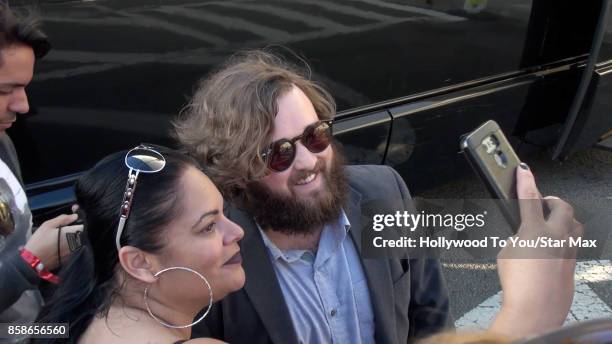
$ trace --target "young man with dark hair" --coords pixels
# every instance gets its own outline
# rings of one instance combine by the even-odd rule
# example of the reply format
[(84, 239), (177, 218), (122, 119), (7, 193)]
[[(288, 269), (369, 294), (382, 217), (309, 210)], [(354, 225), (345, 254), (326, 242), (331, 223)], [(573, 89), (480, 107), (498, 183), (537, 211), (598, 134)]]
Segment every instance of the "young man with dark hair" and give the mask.
[(42, 300), (37, 288), (42, 281), (57, 282), (57, 277), (49, 271), (59, 267), (59, 260), (69, 254), (65, 233), (81, 230), (82, 226), (66, 226), (76, 220), (76, 215), (62, 215), (44, 223), (32, 234), (32, 218), (21, 182), (19, 165), (13, 145), (5, 131), (17, 120), (17, 116), (28, 112), (29, 108), (26, 87), (32, 79), (35, 60), (44, 56), (49, 50), (50, 46), (44, 33), (39, 29), (38, 22), (33, 19), (21, 19), (15, 15), (4, 5), (0, 4), (0, 141), (1, 145), (0, 164), (0, 323), (32, 322), (38, 313)]
[(379, 206), (390, 213), (410, 209), (410, 195), (401, 177), (389, 166), (347, 166), (339, 149), (332, 140), (330, 128), (335, 111), (335, 103), (328, 92), (308, 78), (307, 74), (274, 55), (258, 51), (236, 56), (203, 82), (175, 125), (177, 137), (189, 154), (201, 161), (210, 177), (237, 208), (229, 207), (229, 217), (244, 227), (245, 235), (241, 247), (247, 282), (244, 289), (225, 298), (208, 317), (205, 325), (194, 328), (193, 336), (210, 336), (234, 343), (401, 343), (442, 330), (448, 324), (449, 308), (446, 288), (438, 261), (418, 259), (363, 260), (361, 246), (363, 206), (369, 201), (380, 200)]

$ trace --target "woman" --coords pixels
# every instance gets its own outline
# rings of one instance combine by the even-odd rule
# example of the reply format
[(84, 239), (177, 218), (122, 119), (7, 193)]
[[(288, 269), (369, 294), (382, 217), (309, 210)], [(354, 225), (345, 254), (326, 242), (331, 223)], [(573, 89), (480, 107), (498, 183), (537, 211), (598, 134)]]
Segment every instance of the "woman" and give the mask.
[(237, 242), (243, 237), (243, 230), (224, 216), (222, 196), (210, 180), (198, 168), (194, 160), (169, 149), (142, 145), (127, 152), (115, 153), (105, 158), (79, 180), (76, 186), (77, 201), (85, 215), (84, 245), (75, 255), (62, 278), (60, 287), (38, 321), (46, 323), (70, 323), (70, 339), (37, 339), (36, 343), (66, 342), (71, 343), (210, 343), (218, 341), (208, 339), (189, 340), (193, 323), (204, 318), (198, 312), (211, 306), (213, 302), (242, 287), (245, 279)]

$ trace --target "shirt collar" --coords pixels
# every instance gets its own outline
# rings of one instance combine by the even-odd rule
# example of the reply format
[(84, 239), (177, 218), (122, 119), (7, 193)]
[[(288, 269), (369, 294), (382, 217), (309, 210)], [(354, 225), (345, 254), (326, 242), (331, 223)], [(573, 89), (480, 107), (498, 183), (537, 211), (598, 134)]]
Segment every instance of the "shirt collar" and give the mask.
[[(305, 254), (313, 254), (308, 250), (291, 250), (283, 251), (276, 246), (268, 237), (266, 233), (262, 229), (259, 224), (255, 223), (261, 234), (264, 244), (274, 260), (282, 259), (289, 263), (293, 262), (301, 258)], [(351, 226), (344, 210), (342, 209), (338, 220), (333, 223), (325, 225), (323, 229), (322, 238), (326, 231), (331, 230), (334, 236), (334, 241), (338, 247), (346, 236)]]

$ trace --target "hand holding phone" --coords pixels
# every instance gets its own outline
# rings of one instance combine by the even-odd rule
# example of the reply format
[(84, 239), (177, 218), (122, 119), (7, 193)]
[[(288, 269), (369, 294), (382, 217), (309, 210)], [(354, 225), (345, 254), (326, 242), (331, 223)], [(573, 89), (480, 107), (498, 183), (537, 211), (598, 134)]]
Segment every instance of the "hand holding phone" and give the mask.
[(519, 165), (520, 161), (509, 142), (495, 121), (489, 120), (472, 132), (461, 138), (460, 146), (472, 167), (477, 173), (493, 197), (498, 200), (498, 206), (515, 233), (518, 229), (521, 221), (516, 189), (516, 169)]

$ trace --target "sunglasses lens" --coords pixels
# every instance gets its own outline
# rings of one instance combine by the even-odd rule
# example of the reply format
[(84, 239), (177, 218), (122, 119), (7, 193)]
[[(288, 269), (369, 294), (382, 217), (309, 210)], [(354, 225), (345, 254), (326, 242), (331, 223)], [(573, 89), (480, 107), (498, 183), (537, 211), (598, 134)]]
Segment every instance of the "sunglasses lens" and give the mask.
[(271, 153), (268, 159), (268, 167), (278, 172), (284, 171), (292, 165), (296, 152), (294, 142), (299, 139), (308, 150), (313, 153), (319, 153), (326, 149), (331, 144), (331, 132), (329, 122), (319, 122), (310, 126), (309, 126), (304, 130), (303, 134), (291, 140), (286, 139), (282, 139), (273, 143)]
[(133, 197), (139, 172), (146, 173), (153, 173), (161, 171), (165, 167), (166, 161), (162, 155), (151, 147), (142, 144), (126, 153), (125, 164), (130, 169), (122, 203), (121, 202), (120, 215), (121, 215), (117, 229), (117, 234), (115, 239), (118, 252), (122, 246), (121, 241), (122, 234), (131, 209)]
[(293, 144), (287, 140), (282, 140), (274, 144), (273, 150), (270, 158), (269, 167), (276, 171), (283, 171), (290, 167), (293, 161), (295, 154), (295, 148)]
[(166, 162), (163, 156), (159, 153), (155, 151), (149, 149), (141, 148), (136, 148), (131, 151), (125, 158), (125, 162), (128, 167), (142, 172), (149, 173), (153, 173), (162, 170)]
[(331, 136), (330, 129), (329, 125), (325, 122), (321, 122), (316, 127), (310, 128), (307, 133), (306, 132), (302, 141), (304, 145), (307, 149), (313, 153), (318, 153), (326, 149), (329, 145), (331, 141)]

